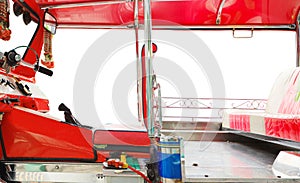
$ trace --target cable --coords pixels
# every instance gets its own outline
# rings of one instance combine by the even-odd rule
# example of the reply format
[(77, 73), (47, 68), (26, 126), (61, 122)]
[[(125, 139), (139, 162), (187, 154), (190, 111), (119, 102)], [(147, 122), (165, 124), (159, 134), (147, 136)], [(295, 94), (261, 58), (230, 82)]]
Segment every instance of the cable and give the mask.
[(145, 175), (141, 172), (135, 169), (129, 165), (128, 164), (128, 168), (134, 172), (135, 173), (139, 175), (146, 181), (149, 183), (152, 183), (146, 175)]

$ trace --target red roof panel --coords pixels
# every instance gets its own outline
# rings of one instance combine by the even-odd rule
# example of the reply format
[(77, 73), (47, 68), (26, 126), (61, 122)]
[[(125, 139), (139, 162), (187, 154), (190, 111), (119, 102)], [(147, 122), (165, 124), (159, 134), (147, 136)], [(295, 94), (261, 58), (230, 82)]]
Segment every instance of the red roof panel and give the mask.
[[(84, 0), (36, 0), (41, 7), (50, 7), (50, 10), (57, 18), (59, 24), (90, 25), (123, 25), (133, 21), (133, 2), (126, 2), (117, 4), (95, 5), (91, 5), (94, 3), (96, 4), (102, 1)], [(300, 0), (225, 0), (221, 16), (221, 25), (279, 25), (295, 24), (300, 5)], [(218, 10), (223, 0), (157, 0), (152, 2), (152, 18), (182, 25), (196, 25), (200, 26), (211, 25), (216, 25), (216, 21)], [(139, 2), (139, 16), (142, 21), (143, 18), (143, 4)], [(68, 5), (69, 7), (62, 8), (54, 7), (57, 6), (62, 6), (63, 5)], [(79, 4), (79, 8), (75, 6)]]

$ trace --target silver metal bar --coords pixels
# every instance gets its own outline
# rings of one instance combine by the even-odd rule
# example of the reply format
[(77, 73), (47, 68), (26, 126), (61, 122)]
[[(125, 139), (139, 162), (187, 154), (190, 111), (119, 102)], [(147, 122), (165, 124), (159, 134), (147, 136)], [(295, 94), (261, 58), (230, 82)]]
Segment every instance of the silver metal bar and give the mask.
[[(252, 30), (250, 29), (259, 30), (296, 30), (296, 26), (295, 24), (292, 24), (288, 25), (263, 25), (259, 26), (255, 25), (254, 26), (248, 25), (232, 25), (206, 26), (176, 26), (164, 25), (166, 26), (158, 25), (154, 25), (153, 24), (152, 29), (159, 30), (224, 30), (241, 29)], [(72, 29), (76, 28), (85, 29), (134, 29), (134, 24), (126, 25), (92, 25), (94, 24), (88, 25), (83, 25), (67, 24), (63, 24), (63, 23), (58, 25), (58, 28), (63, 29)], [(144, 29), (144, 25), (139, 24), (139, 29)]]
[(159, 124), (158, 133), (159, 137), (161, 135), (162, 123), (162, 108), (161, 93), (161, 88), (159, 84), (158, 85), (158, 105), (159, 115), (158, 113), (159, 117)]
[(296, 37), (297, 47), (296, 66), (298, 67), (300, 64), (300, 10), (298, 13), (296, 27)]
[(244, 99), (240, 98), (200, 98), (190, 97), (192, 98), (186, 97), (162, 97), (162, 99), (179, 99), (181, 100), (186, 99), (190, 99), (205, 100), (237, 100), (246, 101), (250, 100), (257, 101), (267, 101), (267, 99), (263, 99), (253, 98), (255, 99), (247, 98)]
[(134, 25), (136, 44), (136, 61), (137, 79), (137, 99), (138, 117), (138, 121), (141, 122), (142, 122), (142, 84), (142, 69), (141, 62), (139, 54), (140, 49), (139, 48), (139, 22), (138, 13), (139, 5), (138, 0), (134, 0)]
[(226, 0), (222, 0), (222, 1), (218, 9), (217, 15), (216, 22), (217, 25), (221, 23), (221, 17), (223, 8)]
[(100, 163), (77, 163), (55, 162), (44, 163), (32, 162), (1, 162), (5, 168), (3, 173), (6, 175), (1, 175), (6, 179), (8, 179), (4, 181), (31, 182), (57, 182), (80, 183), (87, 183), (92, 182), (99, 183), (103, 182), (104, 177), (103, 172), (103, 165)]
[(71, 8), (84, 7), (89, 6), (106, 5), (112, 4), (116, 4), (123, 3), (132, 2), (132, 0), (108, 0), (106, 1), (98, 1), (90, 2), (74, 3), (69, 3), (53, 5), (41, 5), (41, 8), (44, 9), (54, 9)]
[[(105, 183), (126, 182), (143, 183), (144, 179), (140, 176), (128, 169), (124, 169), (118, 173), (113, 169), (104, 169), (102, 163), (79, 163), (57, 162), (20, 162), (2, 162), (0, 163), (4, 168), (0, 177), (6, 182), (43, 182), (50, 182), (73, 183)], [(144, 169), (140, 170), (145, 173)]]
[(258, 30), (263, 29), (261, 30), (266, 30), (270, 29), (271, 30), (275, 29), (280, 30), (294, 30), (296, 29), (296, 25), (292, 24), (287, 24), (289, 25), (220, 25), (210, 26), (212, 25), (207, 26), (201, 25), (203, 26), (186, 26), (160, 25), (153, 25), (153, 27), (152, 28), (156, 30), (226, 30), (239, 29), (243, 29), (252, 30), (250, 29)]
[(153, 70), (152, 63), (153, 54), (152, 45), (151, 33), (152, 29), (151, 6), (151, 0), (145, 0), (143, 1), (144, 5), (144, 29), (145, 49), (145, 62), (146, 72), (146, 89), (147, 95), (146, 93), (147, 109), (147, 118), (145, 122), (143, 123), (147, 123), (148, 131), (148, 136), (150, 137), (154, 137), (155, 133), (154, 125), (153, 108), (153, 99), (152, 90), (153, 86), (152, 79)]
[(133, 24), (127, 25), (83, 25), (67, 24), (61, 24), (56, 28), (63, 29), (131, 29), (135, 26)]

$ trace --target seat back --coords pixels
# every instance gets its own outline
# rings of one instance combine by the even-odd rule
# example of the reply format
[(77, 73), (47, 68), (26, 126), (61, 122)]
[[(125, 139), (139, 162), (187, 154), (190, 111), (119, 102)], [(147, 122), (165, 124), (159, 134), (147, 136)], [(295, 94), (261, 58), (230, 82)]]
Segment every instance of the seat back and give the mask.
[(296, 68), (290, 69), (286, 71), (281, 73), (277, 78), (274, 84), (269, 96), (268, 101), (266, 108), (266, 112), (270, 114), (300, 114), (300, 78), (299, 76), (300, 72), (300, 68), (298, 67)]

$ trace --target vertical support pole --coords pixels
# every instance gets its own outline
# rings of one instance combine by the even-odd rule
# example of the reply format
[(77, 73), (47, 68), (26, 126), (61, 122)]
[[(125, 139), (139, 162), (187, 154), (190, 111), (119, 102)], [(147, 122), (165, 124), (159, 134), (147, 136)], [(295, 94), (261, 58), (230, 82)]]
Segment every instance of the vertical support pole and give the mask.
[(296, 32), (297, 48), (297, 55), (296, 66), (299, 67), (300, 63), (300, 24), (299, 26), (300, 22), (300, 10), (298, 13), (296, 24)]
[(162, 135), (161, 134), (162, 122), (162, 109), (161, 94), (161, 89), (159, 83), (158, 86), (158, 107), (159, 115), (158, 113), (159, 117), (159, 126), (157, 130), (158, 136)]
[[(150, 149), (150, 161), (148, 165), (153, 168), (151, 168), (147, 170), (153, 172), (147, 176), (152, 174), (152, 178), (151, 179), (152, 183), (159, 183), (160, 181), (158, 170), (158, 166), (157, 147), (156, 142), (157, 144), (157, 140), (155, 137), (154, 117), (153, 108), (153, 92), (152, 94), (153, 88), (153, 70), (152, 61), (153, 55), (152, 44), (151, 33), (152, 29), (151, 6), (151, 0), (143, 0), (144, 8), (144, 27), (145, 49), (145, 55), (146, 85), (147, 117), (144, 122), (146, 124), (147, 122), (148, 130), (148, 135), (150, 139), (151, 144)], [(145, 77), (144, 74), (143, 77)]]
[(138, 117), (138, 121), (141, 122), (142, 120), (142, 69), (141, 62), (139, 54), (139, 21), (138, 14), (139, 6), (139, 2), (138, 0), (134, 0), (134, 25), (136, 44), (136, 61), (137, 79), (137, 101)]
[(151, 7), (151, 0), (145, 0), (143, 1), (144, 5), (144, 28), (145, 48), (145, 62), (146, 70), (146, 89), (147, 95), (146, 93), (147, 107), (147, 114), (148, 118), (145, 120), (147, 120), (148, 128), (148, 136), (150, 137), (154, 137), (155, 132), (154, 127), (153, 106), (153, 99), (152, 90), (153, 86), (152, 79), (153, 69), (152, 62), (153, 54), (152, 45), (151, 34), (152, 28)]

